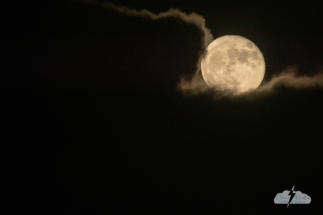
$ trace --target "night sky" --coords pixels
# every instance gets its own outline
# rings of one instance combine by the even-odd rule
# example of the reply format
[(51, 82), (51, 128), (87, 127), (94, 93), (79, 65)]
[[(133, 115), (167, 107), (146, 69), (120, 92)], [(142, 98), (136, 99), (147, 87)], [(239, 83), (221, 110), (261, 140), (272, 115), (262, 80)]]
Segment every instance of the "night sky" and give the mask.
[[(323, 88), (318, 86), (301, 88), (278, 86), (271, 93), (258, 96), (222, 97), (215, 99), (212, 92), (196, 95), (188, 95), (177, 88), (181, 76), (189, 79), (195, 72), (199, 57), (203, 51), (203, 33), (196, 26), (172, 17), (158, 20), (132, 16), (96, 5), (77, 1), (13, 1), (5, 4), (1, 27), (1, 55), (0, 78), (2, 121), (1, 143), (5, 148), (5, 166), (2, 177), (6, 179), (6, 198), (11, 204), (11, 214), (245, 214), (281, 214), (291, 212), (312, 214), (316, 211), (321, 211), (322, 153)], [(138, 10), (145, 9), (157, 14), (173, 8), (188, 13), (194, 12), (204, 17), (215, 39), (224, 35), (240, 35), (254, 42), (262, 52), (266, 63), (265, 83), (288, 68), (298, 68), (298, 74), (312, 77), (323, 72), (322, 11), (318, 2), (251, 1), (165, 0), (161, 1), (139, 0), (110, 0), (113, 4)], [(312, 203), (307, 205), (274, 205), (275, 194), (291, 189), (295, 184), (295, 189), (312, 196)]]

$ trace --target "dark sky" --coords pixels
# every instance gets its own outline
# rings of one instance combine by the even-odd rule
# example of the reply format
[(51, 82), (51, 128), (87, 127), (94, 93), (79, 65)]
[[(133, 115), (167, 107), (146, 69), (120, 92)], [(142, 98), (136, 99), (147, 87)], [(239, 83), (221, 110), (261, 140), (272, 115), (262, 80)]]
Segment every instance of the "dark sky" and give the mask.
[[(320, 148), (322, 140), (322, 103), (323, 90), (319, 88), (294, 89), (281, 86), (272, 94), (254, 98), (224, 98), (214, 101), (211, 95), (187, 96), (175, 89), (181, 76), (190, 77), (195, 71), (199, 56), (203, 50), (202, 35), (198, 28), (175, 18), (155, 20), (129, 16), (96, 6), (67, 1), (13, 1), (5, 4), (1, 30), (1, 73), (0, 80), (2, 107), (2, 143), (6, 148), (5, 172), (6, 186), (9, 190), (7, 200), (13, 204), (11, 211), (15, 214), (182, 214), (279, 214), (288, 211), (312, 213), (320, 208), (322, 180), (320, 174), (322, 159)], [(316, 74), (323, 64), (322, 19), (320, 7), (307, 0), (301, 3), (278, 1), (177, 1), (119, 0), (110, 3), (139, 10), (144, 9), (157, 13), (173, 8), (202, 15), (215, 38), (228, 34), (241, 35), (253, 41), (263, 53), (266, 63), (266, 82), (289, 66), (297, 65), (301, 74), (310, 75)], [(311, 205), (275, 205), (273, 201), (277, 193), (291, 189), (295, 183), (295, 189), (312, 196)]]

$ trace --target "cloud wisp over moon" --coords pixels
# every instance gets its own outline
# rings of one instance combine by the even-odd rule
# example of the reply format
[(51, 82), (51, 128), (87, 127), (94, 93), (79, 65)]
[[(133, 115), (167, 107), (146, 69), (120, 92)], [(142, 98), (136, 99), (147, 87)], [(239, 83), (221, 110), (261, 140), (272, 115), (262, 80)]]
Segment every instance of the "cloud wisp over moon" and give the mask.
[[(323, 87), (323, 71), (318, 71), (317, 74), (312, 76), (302, 75), (299, 74), (298, 67), (293, 65), (287, 67), (279, 74), (272, 77), (269, 81), (265, 81), (254, 91), (242, 94), (244, 96), (249, 94), (256, 95), (260, 95), (273, 93), (280, 87), (299, 89), (318, 87)], [(192, 95), (197, 95), (205, 93), (212, 93), (210, 88), (206, 85), (202, 75), (196, 74), (191, 80), (187, 80), (181, 79), (179, 86), (181, 90), (187, 94)], [(216, 93), (215, 96), (218, 97), (220, 93)]]
[[(176, 9), (170, 9), (167, 11), (156, 14), (144, 9), (140, 10), (136, 10), (121, 6), (117, 6), (109, 2), (100, 2), (93, 0), (80, 0), (78, 1), (100, 6), (104, 8), (111, 9), (127, 15), (157, 20), (172, 17), (182, 20), (189, 24), (193, 24), (201, 31), (203, 35), (201, 39), (203, 43), (203, 50), (206, 50), (208, 46), (214, 39), (210, 29), (206, 28), (206, 20), (200, 15), (193, 12), (189, 14)], [(274, 92), (277, 87), (282, 86), (290, 88), (298, 88), (323, 87), (323, 71), (319, 71), (318, 75), (310, 76), (302, 76), (298, 75), (298, 68), (294, 66), (288, 67), (279, 74), (275, 76), (270, 80), (266, 82), (265, 81), (255, 90), (250, 94), (256, 94), (260, 95)], [(203, 52), (199, 57), (197, 65), (196, 72), (189, 78), (180, 77), (180, 78), (177, 88), (185, 94), (196, 95), (207, 93), (212, 93), (210, 88), (208, 87), (203, 78), (201, 72), (201, 62), (204, 56)], [(217, 97), (220, 93), (215, 93)], [(247, 92), (243, 95), (249, 94)]]

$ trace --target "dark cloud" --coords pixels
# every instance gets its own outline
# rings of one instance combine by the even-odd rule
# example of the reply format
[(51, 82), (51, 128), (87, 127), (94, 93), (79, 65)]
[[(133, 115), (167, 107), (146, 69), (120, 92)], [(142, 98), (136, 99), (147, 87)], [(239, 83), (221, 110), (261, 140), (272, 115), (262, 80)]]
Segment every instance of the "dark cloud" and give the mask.
[[(169, 17), (173, 17), (194, 25), (203, 33), (202, 42), (205, 51), (207, 47), (212, 41), (214, 39), (210, 29), (206, 26), (204, 17), (194, 12), (189, 14), (176, 9), (170, 9), (167, 11), (156, 14), (144, 9), (140, 10), (136, 10), (121, 6), (115, 5), (109, 2), (98, 2), (94, 0), (80, 0), (83, 2), (91, 4), (95, 4), (105, 8), (114, 10), (128, 15), (146, 18), (154, 20), (163, 19)], [(272, 92), (279, 86), (283, 86), (291, 88), (307, 88), (316, 86), (323, 87), (323, 74), (319, 73), (318, 75), (310, 76), (299, 76), (297, 67), (293, 66), (289, 66), (278, 75), (274, 76), (271, 80), (263, 82), (259, 88), (252, 92), (254, 94), (262, 94)], [(197, 95), (203, 93), (210, 93), (211, 89), (206, 84), (201, 74), (200, 64), (204, 54), (203, 52), (199, 58), (197, 65), (196, 72), (189, 78), (185, 77), (181, 77), (177, 87), (181, 91), (187, 94)], [(230, 55), (239, 55), (238, 59), (242, 62), (246, 62), (248, 57), (250, 57), (248, 53), (242, 54), (235, 50), (230, 50)], [(258, 57), (254, 52), (250, 54), (254, 58)], [(253, 46), (247, 43), (248, 48), (249, 47)]]
[(282, 86), (292, 88), (304, 88), (319, 87), (323, 87), (323, 73), (319, 73), (313, 76), (299, 75), (298, 67), (295, 65), (291, 65), (293, 66), (289, 66), (282, 71), (279, 75), (275, 76), (269, 81), (262, 84), (256, 91), (259, 92), (267, 92), (274, 91), (277, 87)]
[[(291, 88), (300, 89), (318, 87), (323, 87), (323, 75), (322, 71), (318, 71), (317, 75), (310, 76), (304, 75), (300, 75), (297, 65), (292, 65), (287, 67), (279, 74), (273, 77), (268, 81), (263, 81), (263, 83), (255, 90), (253, 92), (245, 93), (240, 96), (260, 96), (266, 94), (274, 93), (276, 89), (282, 86), (284, 87)], [(180, 89), (184, 92), (189, 95), (196, 95), (208, 93), (212, 93), (211, 89), (207, 86), (201, 74), (197, 74), (190, 80), (186, 80), (182, 78), (179, 84)], [(219, 99), (219, 93), (214, 91), (214, 96)], [(220, 96), (227, 95), (225, 92), (224, 94)]]
[(155, 20), (162, 19), (170, 17), (173, 17), (184, 21), (190, 24), (192, 24), (198, 27), (203, 33), (204, 34), (202, 40), (203, 40), (204, 48), (206, 48), (213, 40), (213, 36), (211, 33), (210, 29), (207, 28), (205, 23), (205, 19), (200, 15), (193, 12), (193, 13), (188, 14), (179, 10), (175, 9), (169, 9), (168, 11), (157, 14), (151, 12), (145, 9), (143, 9), (139, 11), (125, 7), (118, 6), (113, 4), (109, 2), (98, 2), (94, 0), (81, 0), (84, 2), (95, 4), (102, 6), (102, 7), (112, 9), (119, 12), (124, 13), (130, 16), (136, 16), (145, 18), (149, 18)]

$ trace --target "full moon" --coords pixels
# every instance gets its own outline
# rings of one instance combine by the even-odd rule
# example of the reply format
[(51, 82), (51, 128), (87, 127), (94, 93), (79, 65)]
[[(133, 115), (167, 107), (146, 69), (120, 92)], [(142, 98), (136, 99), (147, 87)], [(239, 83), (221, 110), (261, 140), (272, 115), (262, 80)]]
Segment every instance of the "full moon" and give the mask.
[(246, 92), (255, 90), (263, 80), (265, 72), (265, 63), (264, 58), (261, 52), (255, 44), (246, 38), (239, 36), (228, 35), (216, 39), (208, 46), (206, 54), (201, 62), (201, 67), (202, 75), (207, 85), (212, 89), (239, 94)]

